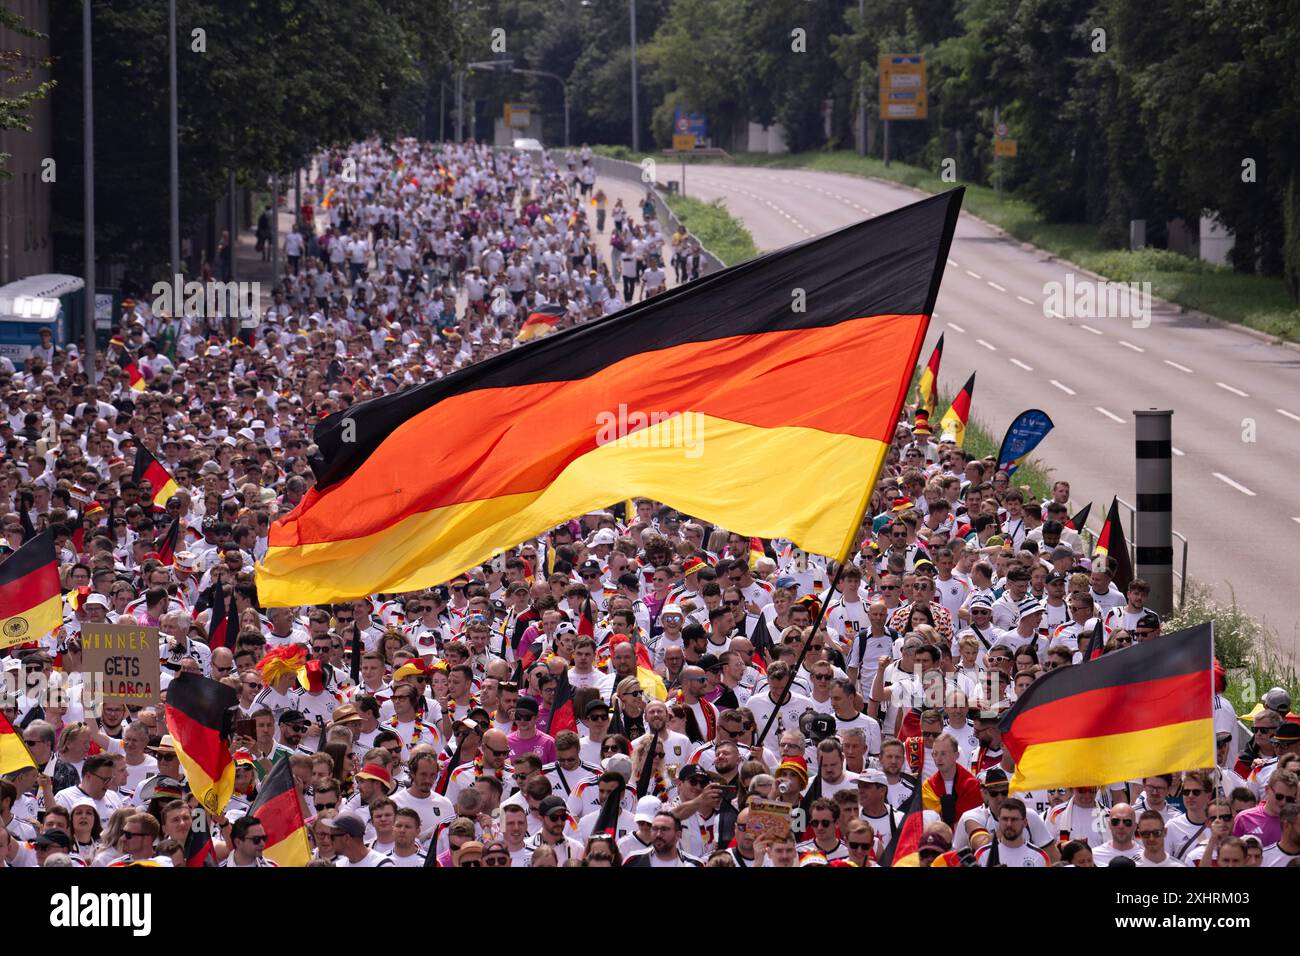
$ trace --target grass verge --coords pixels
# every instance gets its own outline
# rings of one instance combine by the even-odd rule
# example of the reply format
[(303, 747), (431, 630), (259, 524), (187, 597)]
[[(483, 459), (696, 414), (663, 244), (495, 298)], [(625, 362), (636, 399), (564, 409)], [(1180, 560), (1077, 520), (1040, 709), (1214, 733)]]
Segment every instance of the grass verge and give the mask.
[[(701, 159), (692, 163), (724, 162), (759, 167), (806, 169), (885, 179), (932, 193), (943, 192), (959, 184), (967, 187), (964, 209), (1016, 237), (1114, 281), (1150, 281), (1153, 295), (1171, 302), (1292, 341), (1300, 341), (1300, 310), (1280, 279), (1244, 274), (1166, 250), (1146, 249), (1135, 252), (1104, 247), (1094, 226), (1074, 223), (1051, 223), (1043, 220), (1030, 203), (980, 184), (945, 182), (930, 170), (895, 162), (886, 167), (883, 161), (846, 151), (777, 154), (735, 154), (726, 160)], [(633, 161), (641, 158), (624, 147), (598, 147), (601, 154)]]
[(759, 253), (751, 235), (742, 223), (730, 214), (720, 200), (709, 202), (678, 196), (664, 196), (665, 201), (689, 232), (695, 236), (706, 249), (714, 253), (727, 266), (755, 257)]

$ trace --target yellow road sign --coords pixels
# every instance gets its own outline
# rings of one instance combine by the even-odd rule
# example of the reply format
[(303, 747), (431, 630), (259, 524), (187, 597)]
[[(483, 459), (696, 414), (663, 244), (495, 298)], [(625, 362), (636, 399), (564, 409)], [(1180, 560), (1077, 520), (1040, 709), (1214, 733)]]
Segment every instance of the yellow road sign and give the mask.
[(1017, 141), (1012, 139), (995, 139), (993, 144), (995, 157), (1002, 157), (1009, 158), (1016, 157), (1017, 153)]
[(672, 149), (676, 151), (694, 151), (697, 142), (695, 134), (677, 134), (675, 133), (672, 138)]
[(881, 54), (878, 61), (880, 108), (881, 119), (900, 120), (915, 120), (926, 119), (928, 115), (927, 85), (924, 56), (920, 54)]

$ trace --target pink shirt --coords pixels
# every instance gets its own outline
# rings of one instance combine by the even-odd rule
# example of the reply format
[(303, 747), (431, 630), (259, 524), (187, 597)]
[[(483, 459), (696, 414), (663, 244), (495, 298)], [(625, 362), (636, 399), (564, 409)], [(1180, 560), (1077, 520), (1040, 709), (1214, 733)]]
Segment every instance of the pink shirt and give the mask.
[(508, 734), (508, 744), (512, 761), (521, 754), (530, 753), (536, 754), (544, 765), (555, 762), (557, 758), (554, 738), (546, 734), (538, 732), (529, 738), (523, 738), (516, 732)]

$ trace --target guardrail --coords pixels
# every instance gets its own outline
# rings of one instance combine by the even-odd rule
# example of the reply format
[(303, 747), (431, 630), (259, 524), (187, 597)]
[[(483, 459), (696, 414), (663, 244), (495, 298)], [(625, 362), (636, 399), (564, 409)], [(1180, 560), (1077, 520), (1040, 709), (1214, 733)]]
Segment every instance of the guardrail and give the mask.
[[(598, 155), (593, 155), (592, 162), (598, 176), (605, 176), (633, 183), (642, 188), (648, 185), (643, 181), (643, 170), (639, 164)], [(662, 196), (663, 191), (656, 182), (649, 191), (656, 210), (656, 216), (674, 231), (683, 227), (681, 221), (672, 211)], [(722, 269), (726, 266), (718, 257), (701, 244), (702, 275)]]
[[(1185, 535), (1177, 531), (1172, 531), (1172, 536), (1180, 541), (1182, 545), (1181, 569), (1174, 569), (1173, 574), (1179, 581), (1178, 606), (1182, 606), (1185, 600), (1187, 585), (1187, 566), (1189, 543)], [(1134, 567), (1136, 566), (1135, 522), (1136, 507), (1123, 499), (1116, 498), (1118, 505), (1127, 511), (1129, 516), (1129, 527), (1126, 539), (1126, 544), (1130, 551), (1130, 559)], [(1089, 537), (1095, 541), (1095, 537), (1089, 531)]]

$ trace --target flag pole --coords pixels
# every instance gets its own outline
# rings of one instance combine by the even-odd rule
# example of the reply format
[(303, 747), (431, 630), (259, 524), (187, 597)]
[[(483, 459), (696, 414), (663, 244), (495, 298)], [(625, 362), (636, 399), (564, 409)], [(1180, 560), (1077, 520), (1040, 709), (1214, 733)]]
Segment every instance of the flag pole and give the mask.
[(790, 695), (794, 680), (808, 653), (827, 610), (832, 597), (837, 591), (847, 560), (840, 562), (831, 585), (830, 594), (821, 604), (817, 616), (810, 629), (800, 654), (792, 669), (791, 675), (762, 731), (755, 741), (755, 746), (761, 746), (773, 723)]

